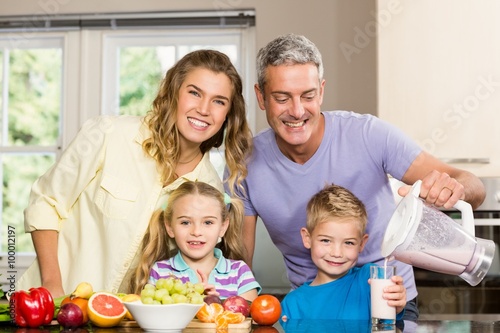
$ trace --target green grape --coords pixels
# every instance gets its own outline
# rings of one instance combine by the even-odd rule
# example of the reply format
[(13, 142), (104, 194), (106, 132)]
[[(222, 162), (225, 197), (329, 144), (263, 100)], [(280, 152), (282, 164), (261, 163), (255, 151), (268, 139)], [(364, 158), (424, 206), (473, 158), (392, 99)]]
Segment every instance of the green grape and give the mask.
[(156, 300), (161, 301), (164, 296), (169, 295), (169, 294), (168, 290), (164, 289), (157, 289), (154, 294), (154, 300)]
[(197, 293), (192, 293), (187, 295), (188, 301), (189, 303), (194, 304), (202, 304), (204, 301), (204, 295), (201, 295)]
[(186, 295), (196, 293), (196, 292), (193, 285), (192, 285), (188, 287), (187, 286), (185, 291), (184, 294)]
[(194, 283), (194, 288), (195, 292), (201, 295), (203, 295), (205, 290), (204, 285), (203, 283), (196, 283), (195, 285)]
[(167, 281), (167, 279), (165, 278), (161, 278), (156, 281), (156, 289), (163, 289), (168, 290)]
[(161, 303), (164, 304), (173, 304), (174, 302), (173, 297), (169, 295), (166, 295), (162, 298)]
[(166, 278), (165, 285), (165, 289), (167, 289), (171, 294), (173, 287), (174, 283), (177, 279), (175, 277), (171, 276), (168, 278)]
[(183, 280), (175, 280), (174, 285), (173, 285), (171, 294), (176, 294), (186, 295), (187, 291), (186, 285), (181, 281)]
[(147, 283), (144, 287), (143, 289), (150, 289), (155, 290), (156, 288), (156, 286), (150, 283)]
[(141, 300), (143, 304), (153, 304), (153, 300), (154, 301), (152, 297), (141, 297)]
[(154, 298), (155, 293), (155, 289), (148, 288), (144, 288), (141, 292), (140, 296), (142, 297), (140, 298), (145, 298), (147, 297)]
[(143, 304), (164, 304), (185, 303), (200, 304), (204, 302), (204, 287), (203, 283), (193, 283), (188, 280), (185, 284), (179, 279), (173, 276), (158, 279), (155, 285), (149, 283), (145, 285), (141, 293), (141, 300)]
[(186, 295), (180, 294), (175, 294), (171, 295), (174, 302), (175, 303), (188, 303), (188, 299)]

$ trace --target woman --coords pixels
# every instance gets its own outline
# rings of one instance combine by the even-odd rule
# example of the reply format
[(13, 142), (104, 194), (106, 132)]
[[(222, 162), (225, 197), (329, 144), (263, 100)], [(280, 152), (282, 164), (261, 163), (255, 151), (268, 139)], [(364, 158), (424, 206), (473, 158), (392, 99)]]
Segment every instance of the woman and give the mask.
[(217, 51), (201, 50), (187, 54), (167, 72), (147, 117), (127, 116), (103, 116), (87, 121), (57, 163), (34, 183), (25, 215), (25, 231), (31, 233), (37, 257), (34, 263), (19, 280), (18, 289), (26, 290), (34, 286), (45, 286), (55, 298), (69, 293), (82, 281), (90, 282), (95, 289), (116, 292), (128, 289), (125, 277), (133, 271), (136, 264), (135, 255), (140, 244), (152, 213), (166, 202), (169, 193), (186, 180), (198, 180), (206, 182), (222, 190), (222, 183), (209, 159), (209, 150), (225, 142), (225, 154), (227, 166), (231, 171), (226, 180), (229, 184), (239, 184), (247, 174), (245, 160), (251, 148), (251, 134), (246, 120), (241, 78), (227, 56)]

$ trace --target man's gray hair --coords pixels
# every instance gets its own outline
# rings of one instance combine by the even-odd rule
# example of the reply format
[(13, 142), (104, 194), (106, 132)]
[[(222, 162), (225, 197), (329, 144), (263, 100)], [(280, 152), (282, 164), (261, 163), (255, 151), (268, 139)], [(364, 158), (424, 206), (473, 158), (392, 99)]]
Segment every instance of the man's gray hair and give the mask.
[(257, 57), (257, 71), (259, 88), (263, 91), (266, 80), (265, 74), (268, 66), (277, 66), (285, 64), (288, 65), (313, 63), (318, 69), (319, 80), (322, 81), (323, 77), (323, 64), (321, 54), (315, 44), (305, 37), (301, 35), (287, 34), (278, 37), (270, 42), (264, 47), (259, 50)]

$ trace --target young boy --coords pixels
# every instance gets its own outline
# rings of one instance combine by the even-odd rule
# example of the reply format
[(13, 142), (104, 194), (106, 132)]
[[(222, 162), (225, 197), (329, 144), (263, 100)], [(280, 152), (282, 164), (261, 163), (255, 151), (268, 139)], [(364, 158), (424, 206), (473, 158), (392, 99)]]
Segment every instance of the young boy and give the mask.
[[(329, 185), (312, 197), (307, 206), (307, 215), (306, 228), (301, 228), (301, 234), (304, 246), (311, 251), (311, 257), (318, 270), (317, 274), (313, 281), (308, 282), (288, 294), (282, 302), (282, 325), (288, 320), (303, 319), (325, 320), (330, 319), (355, 320), (370, 320), (371, 316), (370, 286), (368, 281), (370, 277), (370, 266), (375, 264), (367, 264), (361, 267), (355, 267), (359, 255), (368, 240), (368, 236), (365, 232), (367, 220), (367, 214), (363, 203), (347, 189), (334, 185)], [(391, 280), (396, 284), (385, 289), (384, 296), (390, 306), (396, 307), (397, 320), (402, 320), (406, 303), (406, 290), (401, 276), (394, 276)]]

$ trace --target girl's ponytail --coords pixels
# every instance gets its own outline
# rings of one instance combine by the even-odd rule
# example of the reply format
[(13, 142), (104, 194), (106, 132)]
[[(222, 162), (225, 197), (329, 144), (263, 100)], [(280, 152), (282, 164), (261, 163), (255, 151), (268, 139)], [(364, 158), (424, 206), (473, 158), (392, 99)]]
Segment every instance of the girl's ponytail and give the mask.
[(131, 293), (140, 294), (142, 288), (148, 283), (150, 271), (155, 262), (170, 258), (170, 247), (171, 242), (165, 227), (165, 216), (164, 211), (161, 209), (154, 212), (151, 218), (146, 232), (144, 236), (139, 250), (141, 254), (138, 265), (131, 278), (130, 291)]
[(225, 212), (224, 217), (229, 219), (229, 224), (226, 232), (220, 245), (220, 247), (225, 257), (230, 259), (243, 260), (244, 256), (244, 248), (242, 240), (242, 226), (244, 218), (244, 206), (241, 200), (235, 197), (231, 197), (226, 193), (224, 193)]

